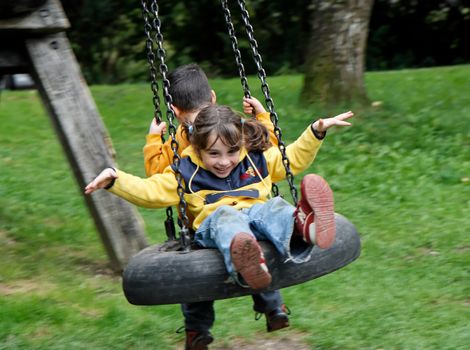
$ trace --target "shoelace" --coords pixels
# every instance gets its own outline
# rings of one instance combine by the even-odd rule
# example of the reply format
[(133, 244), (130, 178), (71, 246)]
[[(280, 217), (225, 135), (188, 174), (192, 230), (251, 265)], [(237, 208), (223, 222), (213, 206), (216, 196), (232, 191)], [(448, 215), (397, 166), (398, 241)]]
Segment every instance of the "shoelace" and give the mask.
[[(283, 304), (280, 308), (282, 312), (286, 313), (287, 315), (291, 315), (291, 310), (286, 306), (288, 305)], [(255, 320), (257, 321), (264, 315), (269, 313), (264, 313), (256, 312), (255, 315)]]

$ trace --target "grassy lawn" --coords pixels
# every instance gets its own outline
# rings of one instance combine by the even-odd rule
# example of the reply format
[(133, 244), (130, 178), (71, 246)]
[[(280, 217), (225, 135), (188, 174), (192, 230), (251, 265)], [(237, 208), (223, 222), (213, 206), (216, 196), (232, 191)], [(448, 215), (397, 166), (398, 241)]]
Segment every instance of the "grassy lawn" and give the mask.
[[(272, 340), (297, 337), (311, 349), (467, 349), (470, 342), (470, 159), (470, 65), (441, 68), (368, 73), (366, 79), (369, 96), (379, 106), (367, 108), (341, 106), (327, 111), (317, 106), (307, 108), (297, 104), (301, 76), (272, 77), (268, 79), (285, 139), (290, 143), (316, 117), (352, 109), (356, 112), (353, 128), (330, 133), (310, 171), (326, 177), (335, 192), (336, 210), (349, 218), (361, 234), (363, 248), (361, 257), (354, 263), (325, 277), (283, 290), (283, 297), (292, 311), (290, 329), (266, 335), (264, 321), (255, 322), (250, 297), (216, 302), (217, 321), (213, 330), (216, 341), (213, 349), (237, 349), (239, 343), (249, 343), (256, 339)], [(180, 349), (183, 336), (174, 332), (183, 324), (178, 305), (139, 307), (128, 304), (123, 296), (119, 276), (114, 276), (107, 265), (107, 258), (66, 160), (37, 93), (33, 91), (2, 91), (0, 102), (0, 349)], [(148, 84), (137, 85), (95, 86), (91, 90), (114, 143), (120, 168), (144, 177), (141, 148), (153, 112)], [(221, 103), (240, 109), (241, 87), (238, 79), (211, 81)], [(145, 220), (149, 239), (153, 243), (164, 241), (163, 224), (164, 210), (139, 210)], [(250, 79), (254, 96), (261, 97), (256, 80)], [(281, 191), (288, 195), (287, 184), (281, 184)]]

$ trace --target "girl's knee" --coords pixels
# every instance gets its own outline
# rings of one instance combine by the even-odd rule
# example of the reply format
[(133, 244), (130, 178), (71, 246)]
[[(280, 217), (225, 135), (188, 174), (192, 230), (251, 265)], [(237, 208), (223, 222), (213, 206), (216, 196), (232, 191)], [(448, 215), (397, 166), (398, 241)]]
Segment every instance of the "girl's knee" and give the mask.
[(230, 216), (233, 215), (238, 215), (239, 211), (234, 208), (230, 206), (225, 205), (218, 208), (217, 208), (216, 212), (213, 213), (216, 214), (220, 217)]
[(282, 198), (280, 197), (274, 197), (267, 203), (269, 203), (269, 207), (271, 211), (278, 211), (289, 210), (292, 208), (294, 208), (291, 204)]

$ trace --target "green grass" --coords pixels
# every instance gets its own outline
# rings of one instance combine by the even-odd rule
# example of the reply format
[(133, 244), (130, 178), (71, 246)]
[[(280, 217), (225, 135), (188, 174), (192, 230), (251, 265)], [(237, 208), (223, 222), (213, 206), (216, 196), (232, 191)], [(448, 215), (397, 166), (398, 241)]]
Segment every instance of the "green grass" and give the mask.
[[(330, 132), (310, 172), (317, 172), (329, 180), (335, 192), (336, 210), (349, 218), (360, 232), (363, 246), (361, 257), (354, 263), (325, 277), (283, 290), (284, 299), (292, 311), (292, 326), (285, 331), (265, 335), (263, 321), (253, 321), (250, 297), (216, 302), (217, 319), (213, 332), (219, 347), (230, 346), (260, 338), (276, 339), (304, 334), (303, 340), (313, 349), (467, 349), (470, 342), (470, 170), (470, 65), (442, 68), (373, 73), (366, 76), (369, 97), (381, 106), (366, 108), (342, 106), (327, 111), (317, 106), (307, 108), (296, 103), (302, 81), (300, 76), (273, 77), (268, 79), (285, 139), (290, 142), (316, 117), (351, 109), (356, 112), (353, 129)], [(178, 306), (138, 307), (127, 304), (121, 290), (120, 279), (109, 270), (105, 253), (50, 123), (36, 91), (15, 92), (3, 91), (0, 99), (0, 349), (170, 349), (181, 348), (182, 336), (174, 332), (183, 323)], [(115, 145), (119, 167), (138, 175), (144, 176), (141, 150), (152, 113), (150, 90), (146, 84), (137, 85), (95, 86), (91, 90)], [(241, 89), (239, 79), (211, 81), (220, 101), (240, 109)], [(145, 220), (150, 242), (155, 243), (164, 239), (161, 211), (139, 209)], [(250, 80), (253, 95), (261, 97), (255, 78)], [(288, 196), (287, 185), (282, 183), (281, 190)]]

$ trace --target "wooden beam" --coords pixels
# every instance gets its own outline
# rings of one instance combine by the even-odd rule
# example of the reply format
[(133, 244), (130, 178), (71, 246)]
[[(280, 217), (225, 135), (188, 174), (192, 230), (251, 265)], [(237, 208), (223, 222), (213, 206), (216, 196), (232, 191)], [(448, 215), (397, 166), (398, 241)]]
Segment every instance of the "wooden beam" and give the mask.
[[(68, 40), (64, 33), (58, 33), (24, 40), (31, 64), (33, 77), (51, 117), (53, 124), (76, 177), (80, 192), (83, 193), (84, 186), (105, 167), (114, 165), (114, 150), (109, 136), (102, 122), (90, 92), (84, 80), (79, 67)], [(121, 270), (125, 267), (130, 257), (146, 246), (147, 242), (143, 228), (142, 221), (136, 210), (132, 205), (105, 191), (100, 191), (90, 196), (85, 196), (85, 201), (92, 215), (114, 269)]]
[(64, 31), (70, 27), (70, 24), (66, 16), (59, 0), (48, 0), (36, 10), (26, 16), (4, 19), (0, 19), (0, 32), (14, 32), (15, 34), (26, 33), (51, 33)]

